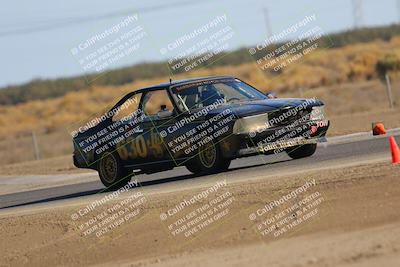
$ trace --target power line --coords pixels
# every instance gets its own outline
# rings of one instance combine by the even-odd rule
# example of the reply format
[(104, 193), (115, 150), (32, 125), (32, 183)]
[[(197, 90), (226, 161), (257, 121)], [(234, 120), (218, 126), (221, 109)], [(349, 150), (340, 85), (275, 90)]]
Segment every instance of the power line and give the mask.
[(86, 16), (67, 18), (52, 20), (47, 21), (47, 24), (30, 26), (17, 29), (13, 29), (0, 32), (0, 37), (15, 35), (27, 34), (31, 33), (40, 32), (61, 28), (67, 27), (73, 25), (95, 21), (109, 19), (128, 15), (138, 13), (149, 13), (176, 7), (181, 7), (186, 6), (197, 5), (206, 1), (199, 2), (195, 2), (188, 0), (190, 1), (185, 1), (177, 2), (170, 4), (164, 4), (155, 6), (138, 8), (127, 9), (95, 16)]

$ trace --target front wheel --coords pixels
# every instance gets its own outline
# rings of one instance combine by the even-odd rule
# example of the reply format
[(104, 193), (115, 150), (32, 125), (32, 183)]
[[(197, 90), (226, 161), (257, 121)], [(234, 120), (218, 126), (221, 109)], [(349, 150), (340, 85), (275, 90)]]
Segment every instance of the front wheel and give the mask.
[(105, 153), (99, 161), (98, 166), (98, 171), (101, 182), (109, 189), (114, 190), (118, 189), (128, 184), (131, 178), (127, 169), (123, 166), (120, 157), (115, 153)]
[(195, 174), (208, 174), (215, 173), (228, 170), (229, 166), (230, 166), (231, 160), (223, 157), (219, 147), (215, 145), (211, 140), (199, 150), (196, 156), (189, 160), (187, 164), (186, 163), (186, 168), (191, 172)]
[(304, 145), (288, 148), (286, 151), (290, 158), (291, 157), (293, 159), (298, 159), (307, 157), (311, 156), (315, 153), (317, 146), (317, 144), (307, 144), (305, 145)]

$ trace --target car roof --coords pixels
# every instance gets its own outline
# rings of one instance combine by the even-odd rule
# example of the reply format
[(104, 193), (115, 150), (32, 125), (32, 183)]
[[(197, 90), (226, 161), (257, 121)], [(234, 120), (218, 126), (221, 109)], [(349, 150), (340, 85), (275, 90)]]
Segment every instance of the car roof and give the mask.
[(147, 91), (151, 90), (164, 89), (169, 87), (170, 86), (176, 86), (185, 84), (198, 82), (205, 81), (220, 79), (233, 79), (236, 77), (228, 76), (208, 76), (204, 77), (200, 77), (187, 79), (171, 81), (171, 82), (162, 83), (148, 87), (137, 90), (138, 91)]
[(197, 82), (214, 80), (221, 79), (235, 79), (235, 77), (229, 76), (209, 76), (205, 77), (201, 77), (174, 81), (163, 83), (149, 87), (139, 89), (131, 92), (127, 94), (116, 103), (110, 110), (114, 109), (123, 103), (129, 98), (136, 94), (138, 94), (155, 90), (165, 89), (169, 87), (170, 86), (174, 86)]

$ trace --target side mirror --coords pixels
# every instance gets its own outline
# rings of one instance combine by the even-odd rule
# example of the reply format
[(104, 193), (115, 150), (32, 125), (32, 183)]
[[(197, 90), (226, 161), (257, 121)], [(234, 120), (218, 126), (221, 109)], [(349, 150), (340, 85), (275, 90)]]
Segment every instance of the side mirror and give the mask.
[(273, 99), (277, 98), (277, 97), (276, 93), (272, 92), (268, 92), (265, 94), (269, 99)]

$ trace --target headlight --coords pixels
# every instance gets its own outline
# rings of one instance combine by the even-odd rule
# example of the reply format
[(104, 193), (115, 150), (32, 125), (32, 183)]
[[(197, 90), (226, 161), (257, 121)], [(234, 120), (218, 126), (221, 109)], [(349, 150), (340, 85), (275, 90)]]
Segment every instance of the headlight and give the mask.
[(235, 122), (233, 129), (233, 133), (236, 134), (241, 134), (258, 133), (263, 131), (269, 128), (270, 126), (268, 120), (268, 114), (260, 114), (262, 115), (258, 115), (246, 117), (239, 119)]
[(323, 106), (319, 106), (313, 107), (310, 116), (310, 120), (323, 120), (325, 119), (325, 115), (324, 106), (322, 105)]

